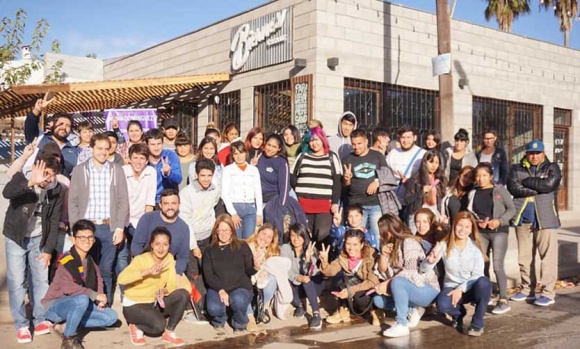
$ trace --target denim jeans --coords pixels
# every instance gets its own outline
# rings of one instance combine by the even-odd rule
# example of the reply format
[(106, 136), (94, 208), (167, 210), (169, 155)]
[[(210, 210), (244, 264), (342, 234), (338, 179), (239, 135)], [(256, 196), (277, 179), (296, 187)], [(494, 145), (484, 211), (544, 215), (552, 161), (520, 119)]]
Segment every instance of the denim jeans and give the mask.
[[(249, 320), (247, 314), (247, 309), (252, 299), (252, 291), (240, 287), (229, 292), (229, 306), (232, 312), (232, 327), (235, 329), (245, 329)], [(212, 326), (217, 327), (222, 327), (227, 320), (226, 305), (220, 301), (220, 297), (217, 291), (212, 289), (208, 289), (206, 301), (207, 312), (210, 318)]]
[[(264, 301), (264, 305), (267, 307), (273, 298), (277, 289), (277, 283), (275, 277), (269, 274), (268, 278), (268, 282), (264, 288), (263, 287)], [(251, 305), (251, 301), (248, 307), (247, 314), (249, 315), (253, 314), (253, 311)]]
[(319, 311), (319, 306), (318, 302), (317, 297), (321, 294), (325, 287), (325, 281), (321, 273), (311, 277), (310, 282), (297, 285), (291, 282), (290, 283), (293, 293), (293, 297), (292, 304), (294, 307), (298, 307), (302, 305), (300, 298), (304, 295), (308, 300), (312, 308), (313, 312)]
[(449, 287), (445, 287), (441, 292), (437, 298), (437, 308), (440, 313), (448, 314), (454, 319), (465, 317), (466, 311), (464, 304), (469, 303), (475, 303), (476, 307), (472, 320), (471, 325), (478, 328), (484, 328), (484, 317), (488, 303), (491, 297), (492, 287), (490, 280), (486, 277), (482, 276), (476, 281), (468, 291), (464, 293), (456, 306), (452, 305), (451, 297), (447, 295), (450, 292), (455, 288)]
[(391, 280), (390, 288), (396, 311), (396, 322), (404, 326), (407, 326), (407, 318), (410, 308), (417, 307), (426, 307), (432, 303), (440, 292), (428, 284), (421, 287), (417, 286), (404, 277), (396, 277)]
[(369, 205), (363, 205), (363, 219), (362, 226), (368, 228), (370, 233), (376, 237), (376, 241), (380, 241), (379, 231), (378, 226), (378, 221), (382, 215), (382, 213), (380, 205), (371, 206)]
[(24, 299), (27, 292), (25, 285), (26, 281), (24, 277), (28, 276), (28, 292), (30, 300), (33, 306), (32, 311), (34, 327), (45, 320), (45, 310), (41, 304), (41, 300), (45, 295), (48, 289), (48, 268), (43, 267), (44, 260), (36, 260), (41, 254), (40, 245), (42, 236), (30, 238), (25, 238), (23, 243), (24, 248), (9, 238), (5, 237), (7, 277), (10, 310), (15, 324), (16, 329), (30, 326), (30, 321), (27, 319)]
[(95, 243), (90, 252), (94, 259), (94, 260), (98, 262), (99, 269), (103, 279), (105, 288), (105, 292), (107, 296), (107, 300), (109, 305), (113, 304), (114, 291), (113, 286), (113, 276), (116, 257), (119, 251), (117, 246), (113, 245), (112, 240), (113, 234), (110, 228), (110, 225), (96, 225), (95, 237), (96, 237)]
[(233, 203), (234, 208), (242, 221), (240, 228), (236, 228), (236, 234), (239, 239), (246, 239), (252, 235), (255, 231), (256, 227), (256, 215), (257, 217), (256, 207), (255, 203)]
[(102, 327), (112, 326), (118, 319), (117, 313), (112, 308), (107, 308), (100, 310), (88, 296), (84, 294), (79, 294), (72, 296), (64, 296), (54, 301), (50, 306), (46, 313), (46, 317), (51, 321), (57, 323), (66, 322), (66, 327), (63, 334), (68, 337), (76, 335), (79, 328)]
[[(507, 277), (504, 266), (504, 263), (508, 247), (508, 233), (500, 232), (488, 233), (482, 232), (480, 235), (482, 247), (484, 251), (488, 252), (490, 245), (493, 252), (493, 266), (499, 289), (500, 299), (507, 299)], [(489, 278), (489, 262), (485, 262), (485, 275)]]

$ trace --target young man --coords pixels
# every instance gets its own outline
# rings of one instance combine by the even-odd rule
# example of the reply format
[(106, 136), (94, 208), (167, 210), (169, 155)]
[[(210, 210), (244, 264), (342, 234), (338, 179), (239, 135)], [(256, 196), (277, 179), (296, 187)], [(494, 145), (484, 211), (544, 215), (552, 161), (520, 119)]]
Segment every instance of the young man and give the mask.
[(177, 189), (182, 180), (182, 174), (179, 159), (176, 153), (172, 150), (163, 149), (163, 141), (164, 137), (162, 132), (157, 129), (150, 129), (144, 136), (145, 143), (148, 147), (150, 155), (149, 156), (149, 165), (156, 169), (157, 175), (157, 186), (156, 203), (159, 203), (163, 189)]
[(81, 121), (77, 126), (77, 132), (79, 135), (80, 142), (77, 147), (78, 151), (78, 164), (82, 163), (92, 158), (92, 150), (90, 146), (90, 141), (94, 133), (94, 128), (93, 124), (89, 121)]
[[(526, 155), (520, 163), (512, 165), (508, 176), (507, 185), (509, 192), (513, 195), (516, 214), (512, 222), (516, 229), (516, 235), (518, 243), (518, 257), (522, 284), (520, 291), (510, 298), (514, 301), (533, 300), (535, 305), (542, 306), (548, 306), (555, 303), (555, 286), (558, 276), (558, 230), (560, 222), (557, 210), (556, 196), (562, 176), (558, 164), (550, 161), (545, 154), (543, 141), (534, 139), (525, 146)], [(535, 262), (537, 251), (540, 257), (540, 279), (536, 277)], [(535, 294), (535, 287), (537, 282), (543, 286), (539, 294)]]
[(329, 137), (329, 141), (330, 149), (339, 155), (340, 160), (352, 152), (351, 139), (350, 137), (352, 132), (357, 128), (357, 119), (353, 112), (347, 111), (342, 114), (339, 120), (338, 129), (338, 133), (335, 135)]
[[(30, 179), (26, 178), (22, 172), (17, 172), (5, 186), (3, 192), (3, 196), (10, 201), (5, 218), (3, 233), (5, 237), (7, 278), (10, 310), (15, 323), (18, 343), (27, 343), (33, 340), (29, 329), (30, 323), (26, 316), (25, 297), (28, 288), (30, 302), (33, 306), (32, 313), (33, 317), (34, 335), (40, 335), (49, 333), (50, 323), (45, 320), (45, 311), (40, 302), (48, 288), (48, 266), (57, 241), (61, 208), (63, 201), (64, 191), (55, 178), (61, 171), (61, 165), (59, 159), (55, 157), (41, 157), (39, 161), (33, 165)], [(28, 286), (26, 280), (28, 274)]]
[(109, 139), (111, 145), (109, 150), (108, 155), (107, 161), (114, 163), (120, 166), (121, 166), (125, 165), (123, 157), (117, 152), (118, 142), (118, 137), (116, 133), (112, 131), (106, 131), (102, 134), (105, 134)]
[(388, 145), (390, 140), (387, 129), (381, 126), (377, 126), (372, 132), (373, 145), (372, 145), (371, 149), (376, 151), (382, 154), (382, 155), (386, 155), (388, 149)]
[(160, 196), (159, 206), (160, 210), (146, 213), (140, 218), (135, 231), (131, 245), (131, 254), (134, 256), (141, 254), (146, 245), (149, 241), (151, 233), (155, 228), (161, 226), (167, 228), (171, 233), (172, 239), (170, 247), (170, 251), (176, 259), (176, 270), (177, 274), (182, 274), (185, 272), (189, 258), (190, 252), (189, 248), (190, 244), (190, 233), (188, 225), (178, 215), (180, 205), (179, 192), (175, 189), (165, 189)]
[(342, 161), (344, 169), (343, 180), (344, 187), (348, 187), (348, 199), (349, 205), (360, 204), (363, 209), (363, 227), (369, 227), (369, 231), (379, 242), (378, 220), (382, 214), (378, 194), (379, 180), (376, 172), (382, 167), (387, 166), (384, 156), (375, 151), (371, 151), (368, 147), (368, 140), (364, 130), (356, 129), (351, 134), (351, 142), (353, 150), (351, 154), (347, 155)]
[(164, 118), (162, 129), (164, 135), (163, 142), (163, 149), (175, 150), (175, 142), (176, 138), (179, 133), (180, 129), (177, 119), (172, 117)]
[(125, 241), (124, 230), (129, 222), (129, 204), (126, 179), (122, 167), (107, 161), (110, 147), (109, 138), (103, 134), (96, 134), (91, 140), (91, 146), (93, 150), (93, 155), (92, 159), (75, 167), (72, 176), (69, 194), (69, 222), (75, 222), (81, 219), (86, 219), (96, 224), (97, 249), (92, 250), (93, 257), (99, 264), (99, 268), (104, 280), (108, 302), (111, 306), (113, 299), (113, 282), (114, 262), (117, 256), (119, 246)]
[[(78, 159), (78, 151), (76, 146), (70, 143), (68, 139), (71, 134), (72, 120), (71, 116), (67, 114), (57, 113), (52, 118), (52, 125), (49, 132), (45, 133), (38, 142), (38, 150), (42, 150), (47, 143), (56, 143), (61, 150), (63, 161), (63, 167), (62, 174), (70, 179), (73, 168), (77, 165)], [(50, 102), (43, 99), (38, 99), (32, 111), (28, 113), (25, 123), (25, 136), (28, 143), (32, 143), (33, 139), (38, 136), (40, 132), (38, 127), (39, 117)], [(32, 166), (32, 163), (26, 163), (24, 172)], [(32, 159), (36, 159), (36, 154), (33, 154)]]

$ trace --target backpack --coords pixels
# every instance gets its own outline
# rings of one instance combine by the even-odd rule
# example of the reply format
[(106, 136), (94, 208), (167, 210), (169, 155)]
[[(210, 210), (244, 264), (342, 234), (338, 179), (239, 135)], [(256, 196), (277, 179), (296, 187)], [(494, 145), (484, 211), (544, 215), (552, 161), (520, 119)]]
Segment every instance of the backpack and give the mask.
[(266, 324), (270, 322), (271, 318), (267, 310), (265, 309), (263, 289), (257, 288), (259, 287), (254, 287), (253, 294), (254, 292), (254, 297), (252, 303), (252, 308), (256, 322), (257, 324), (262, 323)]

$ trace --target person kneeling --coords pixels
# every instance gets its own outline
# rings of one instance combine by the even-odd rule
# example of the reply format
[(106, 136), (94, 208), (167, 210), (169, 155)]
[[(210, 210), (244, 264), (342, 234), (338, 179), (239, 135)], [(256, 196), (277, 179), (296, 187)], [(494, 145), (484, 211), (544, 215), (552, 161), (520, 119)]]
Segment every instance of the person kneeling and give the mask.
[(104, 292), (103, 280), (97, 265), (88, 254), (95, 241), (94, 233), (96, 229), (95, 225), (90, 221), (82, 219), (76, 222), (72, 228), (73, 235), (72, 239), (73, 247), (60, 258), (54, 278), (45, 296), (42, 300), (43, 307), (47, 309), (46, 318), (55, 323), (54, 329), (63, 336), (61, 349), (83, 349), (84, 347), (77, 331), (81, 326), (86, 328), (95, 327), (107, 327), (115, 324), (118, 318), (117, 313), (112, 309), (107, 307), (107, 298)]
[(169, 248), (171, 244), (171, 234), (166, 227), (158, 227), (153, 230), (148, 244), (143, 253), (135, 257), (130, 264), (118, 277), (118, 283), (125, 286), (123, 302), (123, 314), (129, 325), (129, 331), (133, 345), (145, 345), (144, 333), (155, 335), (162, 334), (162, 341), (177, 346), (183, 345), (184, 341), (175, 334), (174, 330), (181, 319), (189, 302), (189, 293), (184, 289), (179, 287), (179, 282), (182, 277), (176, 273), (174, 256), (169, 253)]
[(452, 230), (444, 242), (437, 243), (426, 259), (421, 263), (420, 270), (424, 272), (431, 270), (439, 260), (443, 260), (445, 269), (444, 288), (436, 299), (438, 312), (449, 314), (452, 318), (454, 327), (463, 333), (463, 319), (466, 314), (465, 303), (475, 303), (476, 308), (467, 335), (474, 336), (480, 336), (484, 329), (484, 315), (491, 297), (492, 287), (490, 280), (484, 276), (484, 264), (486, 257), (481, 245), (479, 234), (474, 217), (468, 212), (464, 211), (458, 213), (453, 223)]

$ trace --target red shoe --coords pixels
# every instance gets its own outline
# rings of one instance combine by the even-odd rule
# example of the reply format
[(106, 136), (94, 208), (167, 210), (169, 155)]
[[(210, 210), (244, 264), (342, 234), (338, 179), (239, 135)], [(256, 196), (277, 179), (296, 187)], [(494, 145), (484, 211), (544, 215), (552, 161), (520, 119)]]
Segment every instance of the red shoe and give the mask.
[(34, 328), (34, 334), (35, 336), (42, 335), (50, 333), (50, 330), (52, 326), (52, 323), (48, 321), (44, 321), (40, 323)]
[(174, 331), (165, 330), (162, 336), (162, 340), (167, 343), (171, 344), (174, 346), (179, 346), (184, 345), (185, 341), (177, 336)]
[(28, 327), (21, 327), (17, 332), (17, 342), (22, 344), (23, 343), (28, 343), (32, 342), (32, 337), (30, 331)]
[(134, 324), (129, 324), (129, 332), (131, 340), (131, 343), (136, 346), (142, 346), (146, 344), (143, 331), (139, 330)]

